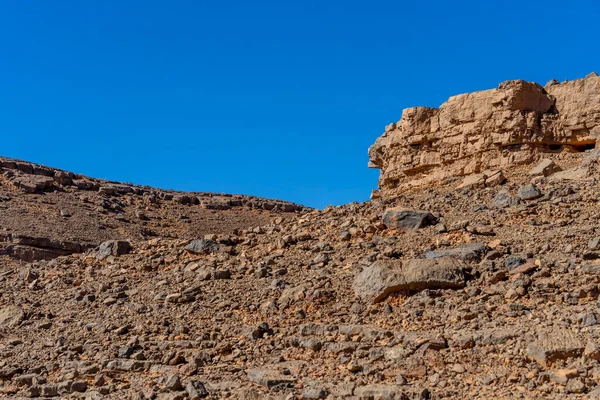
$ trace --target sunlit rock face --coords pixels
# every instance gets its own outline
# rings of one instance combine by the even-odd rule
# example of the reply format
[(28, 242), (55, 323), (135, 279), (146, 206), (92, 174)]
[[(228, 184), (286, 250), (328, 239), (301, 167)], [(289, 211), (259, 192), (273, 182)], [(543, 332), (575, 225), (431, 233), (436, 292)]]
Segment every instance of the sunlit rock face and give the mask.
[(512, 166), (534, 162), (549, 155), (565, 152), (580, 152), (594, 147), (600, 132), (600, 78), (595, 72), (584, 78), (560, 83), (552, 80), (543, 87), (536, 83), (517, 80), (502, 82), (498, 88), (453, 96), (438, 108), (414, 107), (405, 109), (400, 120), (387, 126), (384, 132), (369, 149), (369, 166), (381, 170), (379, 187), (383, 195), (397, 193), (411, 186), (418, 186), (441, 181), (447, 178), (469, 175), (487, 170), (508, 169)]

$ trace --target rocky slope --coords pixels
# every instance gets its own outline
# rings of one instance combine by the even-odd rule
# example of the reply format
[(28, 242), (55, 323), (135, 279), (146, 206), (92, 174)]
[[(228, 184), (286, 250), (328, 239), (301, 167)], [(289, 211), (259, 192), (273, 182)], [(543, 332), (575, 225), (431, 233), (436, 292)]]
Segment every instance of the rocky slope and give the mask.
[[(580, 152), (551, 154), (555, 158), (510, 165), (494, 174), (475, 174), (400, 193), (389, 191), (373, 201), (304, 212), (263, 214), (263, 221), (234, 231), (178, 236), (178, 226), (155, 224), (156, 235), (108, 241), (82, 252), (31, 262), (3, 255), (0, 265), (0, 394), (6, 398), (265, 399), (379, 399), (600, 398), (600, 316), (598, 312), (600, 289), (600, 149), (590, 149)], [(2, 189), (16, 196), (8, 202), (25, 202), (12, 183), (3, 183)], [(186, 205), (187, 212), (203, 210), (200, 204)], [(160, 200), (161, 207), (175, 207), (172, 200)]]
[(81, 252), (94, 247), (109, 239), (123, 239), (142, 240), (154, 237), (193, 238), (209, 233), (230, 233), (236, 230), (267, 223), (273, 214), (290, 217), (294, 212), (300, 212), (304, 207), (292, 203), (249, 196), (208, 193), (183, 193), (101, 180), (18, 160), (0, 158), (0, 254), (6, 254), (29, 261), (53, 258), (57, 256)]

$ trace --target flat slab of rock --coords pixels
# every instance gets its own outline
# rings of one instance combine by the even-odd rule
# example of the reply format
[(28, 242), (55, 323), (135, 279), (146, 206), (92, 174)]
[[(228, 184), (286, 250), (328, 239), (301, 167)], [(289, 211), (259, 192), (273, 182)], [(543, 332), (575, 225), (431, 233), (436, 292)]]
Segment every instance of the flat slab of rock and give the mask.
[(290, 371), (283, 371), (279, 368), (266, 366), (259, 368), (251, 369), (247, 371), (247, 379), (252, 382), (254, 382), (269, 388), (276, 386), (282, 386), (287, 387), (292, 385), (297, 381)]
[(120, 371), (148, 371), (152, 365), (150, 361), (143, 361), (127, 359), (117, 359), (109, 361), (106, 365), (105, 368), (109, 370)]
[(479, 262), (490, 249), (486, 244), (477, 242), (475, 243), (467, 243), (454, 247), (446, 249), (440, 249), (426, 252), (424, 255), (426, 259), (433, 259), (443, 257), (454, 257), (462, 260), (466, 262)]
[(370, 385), (358, 387), (354, 390), (354, 395), (361, 399), (365, 398), (372, 399), (370, 398), (379, 399), (399, 399), (404, 398), (405, 393), (401, 388), (395, 385), (375, 384)]
[(403, 262), (403, 275), (410, 290), (439, 289), (458, 289), (464, 287), (465, 283), (465, 277), (463, 272), (464, 264), (458, 259), (451, 257), (444, 257), (433, 259), (414, 259)]
[(538, 334), (538, 340), (530, 344), (527, 348), (527, 355), (544, 367), (547, 367), (557, 360), (564, 360), (573, 357), (579, 357), (583, 352), (585, 345), (574, 333), (567, 329), (552, 329), (543, 331)]
[(397, 207), (395, 208), (391, 208), (386, 210), (383, 215), (383, 221), (386, 227), (406, 231), (414, 230), (426, 227), (427, 226), (437, 224), (437, 219), (434, 215), (427, 211), (417, 210)]
[(491, 187), (499, 185), (507, 181), (502, 171), (498, 170), (495, 171), (487, 170), (482, 173), (470, 175), (464, 178), (462, 183), (457, 188), (476, 188)]
[(356, 278), (353, 285), (354, 290), (357, 296), (372, 302), (378, 302), (395, 292), (406, 290), (441, 289), (456, 289), (464, 287), (465, 279), (463, 270), (464, 265), (460, 260), (450, 257), (444, 257), (435, 259), (389, 260), (378, 260), (362, 271)]
[(464, 188), (484, 188), (485, 186), (486, 175), (483, 173), (478, 173), (480, 174), (476, 174), (470, 175), (464, 178), (462, 182), (458, 187), (459, 189)]
[(24, 191), (28, 193), (35, 193), (52, 187), (54, 180), (53, 178), (45, 176), (31, 175), (24, 176), (18, 177), (13, 180), (13, 183)]
[(546, 177), (563, 170), (551, 159), (542, 159), (538, 165), (528, 173), (532, 176), (542, 176)]

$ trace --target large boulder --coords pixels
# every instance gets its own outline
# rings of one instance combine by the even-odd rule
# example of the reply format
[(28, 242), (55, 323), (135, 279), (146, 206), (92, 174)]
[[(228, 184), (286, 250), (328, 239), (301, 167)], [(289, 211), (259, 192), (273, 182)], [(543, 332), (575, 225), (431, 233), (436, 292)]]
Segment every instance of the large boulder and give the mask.
[(533, 200), (543, 196), (542, 195), (542, 194), (538, 187), (532, 184), (528, 184), (523, 186), (519, 188), (517, 194), (520, 199), (525, 200)]
[(444, 257), (455, 257), (467, 262), (479, 262), (490, 249), (486, 244), (477, 242), (475, 243), (466, 243), (451, 248), (434, 250), (426, 252), (424, 255), (426, 259), (434, 259)]
[(55, 179), (48, 177), (44, 176), (30, 175), (23, 175), (25, 176), (20, 176), (13, 179), (13, 183), (24, 191), (28, 193), (34, 193), (43, 191), (52, 187)]
[(383, 221), (386, 227), (406, 231), (418, 229), (437, 223), (437, 219), (434, 215), (427, 211), (415, 210), (399, 207), (391, 208), (386, 210), (383, 215)]
[(463, 270), (464, 265), (460, 260), (450, 257), (444, 257), (435, 259), (387, 260), (378, 260), (363, 270), (354, 281), (353, 288), (357, 296), (372, 302), (378, 302), (384, 299), (392, 293), (407, 290), (411, 291), (427, 289), (457, 289), (465, 286), (465, 278)]
[(402, 270), (402, 262), (399, 260), (378, 260), (369, 266), (363, 269), (356, 278), (353, 285), (353, 288), (357, 296), (367, 299), (373, 302), (378, 302), (384, 299), (392, 293), (408, 288)]
[(403, 275), (410, 290), (437, 289), (458, 289), (465, 286), (465, 277), (463, 272), (464, 264), (459, 260), (453, 257), (444, 257), (433, 259), (412, 259), (404, 262), (403, 267)]

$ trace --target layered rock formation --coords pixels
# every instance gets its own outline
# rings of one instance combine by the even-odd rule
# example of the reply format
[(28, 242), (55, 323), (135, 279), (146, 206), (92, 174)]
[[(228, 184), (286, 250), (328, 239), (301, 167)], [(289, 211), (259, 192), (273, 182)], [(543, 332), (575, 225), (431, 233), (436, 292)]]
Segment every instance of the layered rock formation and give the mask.
[(519, 80), (503, 82), (495, 89), (453, 96), (438, 108), (416, 107), (405, 109), (400, 120), (387, 126), (385, 132), (369, 150), (369, 166), (381, 170), (379, 186), (383, 193), (393, 193), (409, 187), (442, 181), (446, 178), (478, 173), (488, 169), (504, 169), (513, 165), (529, 163), (553, 153), (568, 152), (580, 152), (593, 148), (600, 133), (600, 78), (595, 72), (585, 78), (561, 83), (553, 80), (543, 87), (536, 83)]

